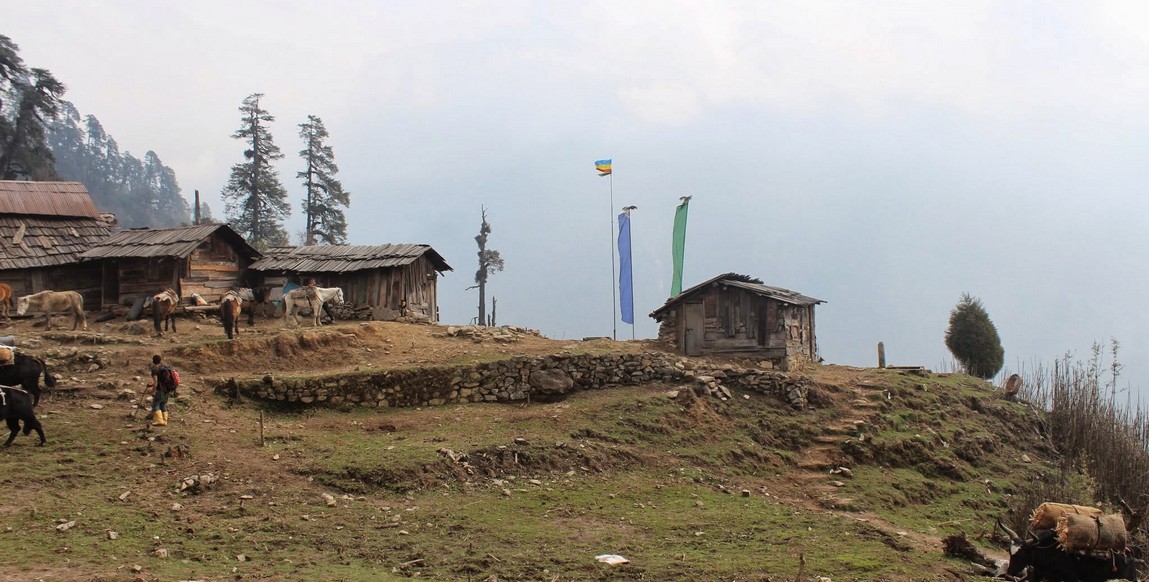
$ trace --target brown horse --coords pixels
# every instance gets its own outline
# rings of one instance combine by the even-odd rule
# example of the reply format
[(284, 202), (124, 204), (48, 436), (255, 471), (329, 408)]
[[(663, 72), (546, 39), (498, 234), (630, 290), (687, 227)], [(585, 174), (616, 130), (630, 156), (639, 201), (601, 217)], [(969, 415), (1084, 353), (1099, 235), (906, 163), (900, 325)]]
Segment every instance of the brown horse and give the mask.
[(234, 290), (230, 290), (223, 295), (220, 306), (220, 317), (228, 339), (233, 339), (233, 335), (239, 335), (239, 320), (243, 301), (238, 293)]
[(180, 297), (171, 287), (152, 297), (152, 312), (154, 329), (157, 336), (162, 336), (161, 325), (161, 321), (165, 331), (170, 323), (171, 332), (177, 332), (174, 316), (175, 310), (180, 301)]
[(47, 290), (33, 294), (20, 297), (17, 301), (17, 315), (24, 315), (30, 310), (36, 312), (43, 312), (45, 316), (46, 329), (51, 329), (50, 316), (52, 312), (71, 312), (74, 319), (73, 331), (82, 326), (83, 330), (87, 330), (86, 317), (83, 308), (83, 298), (77, 291), (55, 291)]
[(10, 318), (9, 308), (13, 297), (11, 286), (6, 283), (0, 283), (0, 312), (6, 320)]
[(266, 286), (261, 287), (249, 288), (239, 288), (236, 292), (239, 298), (245, 302), (242, 306), (241, 313), (246, 312), (248, 316), (247, 323), (249, 327), (255, 325), (254, 317), (257, 310), (269, 303), (270, 288)]

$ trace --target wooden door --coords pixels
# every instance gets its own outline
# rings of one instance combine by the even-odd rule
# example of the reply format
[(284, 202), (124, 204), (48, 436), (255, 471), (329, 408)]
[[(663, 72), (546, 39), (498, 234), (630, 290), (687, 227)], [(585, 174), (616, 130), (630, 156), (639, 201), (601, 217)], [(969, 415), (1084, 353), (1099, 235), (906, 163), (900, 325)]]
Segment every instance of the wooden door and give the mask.
[(685, 355), (692, 356), (699, 356), (702, 352), (702, 344), (704, 337), (704, 309), (702, 303), (686, 303), (685, 308), (684, 351)]
[(117, 305), (119, 302), (119, 265), (113, 260), (103, 262), (102, 269), (103, 273), (101, 307), (105, 305)]

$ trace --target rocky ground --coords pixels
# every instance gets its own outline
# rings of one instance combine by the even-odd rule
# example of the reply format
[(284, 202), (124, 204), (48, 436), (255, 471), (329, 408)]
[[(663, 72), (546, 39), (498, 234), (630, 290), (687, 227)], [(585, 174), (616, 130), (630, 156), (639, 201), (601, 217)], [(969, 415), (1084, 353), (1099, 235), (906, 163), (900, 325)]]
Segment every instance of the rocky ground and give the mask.
[(509, 326), (492, 328), (383, 322), (338, 322), (334, 325), (287, 327), (281, 319), (257, 317), (253, 326), (242, 324), (239, 338), (230, 347), (218, 318), (214, 314), (190, 313), (177, 319), (177, 331), (156, 335), (150, 320), (96, 322), (92, 313), (88, 318), (88, 330), (71, 330), (72, 319), (60, 316), (52, 317), (52, 330), (45, 330), (43, 317), (15, 318), (0, 325), (0, 336), (13, 335), (19, 350), (44, 358), (60, 379), (61, 391), (139, 389), (147, 382), (146, 371), (152, 354), (161, 354), (181, 372), (181, 382), (192, 385), (222, 377), (284, 373), (325, 373), (368, 368), (390, 368), (496, 359), (510, 355), (542, 355), (569, 349), (621, 349), (625, 351), (653, 349), (649, 342), (559, 341), (546, 338), (533, 329)]
[[(74, 331), (62, 316), (46, 331), (40, 318), (15, 319), (0, 328), (0, 336), (13, 335), (20, 350), (46, 359), (60, 386), (38, 408), (48, 433), (49, 447), (36, 449), (31, 438), (20, 437), (5, 460), (7, 503), (0, 507), (0, 547), (23, 556), (17, 579), (68, 580), (80, 572), (100, 570), (91, 580), (229, 579), (246, 577), (306, 576), (344, 565), (351, 570), (327, 579), (358, 579), (376, 566), (404, 576), (433, 571), (439, 579), (466, 579), (466, 572), (503, 572), (501, 579), (526, 579), (566, 559), (559, 571), (582, 573), (553, 579), (584, 579), (602, 574), (584, 555), (608, 547), (643, 557), (643, 565), (603, 579), (641, 579), (679, 567), (658, 562), (670, 546), (699, 557), (757, 540), (748, 555), (722, 553), (721, 561), (693, 563), (695, 579), (729, 579), (731, 574), (763, 571), (751, 559), (755, 552), (780, 551), (770, 568), (792, 580), (803, 549), (813, 571), (836, 572), (835, 580), (934, 580), (915, 571), (941, 555), (940, 517), (906, 525), (877, 510), (889, 488), (866, 485), (891, 478), (851, 463), (841, 444), (861, 440), (899, 400), (957, 391), (951, 379), (830, 366), (808, 370), (818, 387), (811, 411), (793, 411), (752, 393), (732, 393), (711, 377), (712, 385), (646, 386), (596, 393), (549, 405), (450, 405), (430, 409), (272, 412), (264, 428), (258, 405), (231, 406), (213, 390), (226, 377), (297, 376), (355, 370), (478, 363), (524, 354), (649, 352), (664, 349), (652, 341), (552, 340), (526, 328), (496, 328), (354, 321), (319, 327), (285, 328), (281, 320), (259, 318), (231, 342), (211, 315), (188, 314), (177, 321), (178, 331), (156, 336), (150, 321), (90, 320), (88, 331)], [(168, 427), (147, 425), (146, 365), (157, 352), (180, 370), (183, 384)], [(540, 536), (588, 528), (597, 535), (575, 538), (573, 548), (551, 546), (546, 557), (516, 550)], [(900, 473), (901, 488), (935, 504), (942, 494), (959, 499), (965, 486), (919, 485), (917, 473)], [(844, 556), (817, 540), (841, 527), (859, 532), (859, 549)], [(491, 558), (474, 561), (471, 541), (432, 551), (458, 532), (489, 545)], [(701, 376), (729, 365), (756, 366), (756, 361), (681, 360)], [(645, 515), (648, 540), (617, 518), (657, 507), (677, 509)], [(663, 523), (684, 514), (675, 504), (686, 495), (689, 511), (731, 513), (688, 517), (688, 524)], [(504, 529), (504, 519), (527, 512), (535, 530)], [(892, 567), (910, 574), (872, 578), (864, 571)], [(494, 509), (525, 497), (540, 507)], [(707, 529), (730, 539), (715, 546), (700, 532)], [(741, 525), (748, 502), (763, 513)], [(462, 500), (439, 505), (448, 491)], [(763, 530), (756, 519), (781, 520)], [(425, 510), (433, 515), (418, 522), (413, 517)], [(383, 517), (395, 526), (374, 526)]]

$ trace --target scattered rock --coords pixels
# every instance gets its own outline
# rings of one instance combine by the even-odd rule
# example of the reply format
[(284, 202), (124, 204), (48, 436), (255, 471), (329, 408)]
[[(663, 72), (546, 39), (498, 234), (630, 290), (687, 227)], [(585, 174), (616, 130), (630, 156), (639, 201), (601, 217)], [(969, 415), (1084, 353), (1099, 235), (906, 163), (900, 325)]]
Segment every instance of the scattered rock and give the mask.
[(61, 532), (66, 531), (70, 529), (76, 525), (76, 521), (66, 521), (66, 522), (58, 524), (56, 527), (57, 530)]
[(214, 483), (218, 481), (218, 476), (210, 473), (199, 475), (195, 475), (185, 478), (179, 483), (179, 492), (188, 492), (194, 494), (199, 494), (211, 487)]

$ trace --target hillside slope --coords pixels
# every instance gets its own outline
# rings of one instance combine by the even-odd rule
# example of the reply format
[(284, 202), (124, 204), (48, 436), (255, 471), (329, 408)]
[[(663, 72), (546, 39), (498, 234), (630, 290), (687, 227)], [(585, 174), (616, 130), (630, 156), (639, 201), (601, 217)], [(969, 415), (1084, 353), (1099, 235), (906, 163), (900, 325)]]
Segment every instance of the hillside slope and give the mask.
[[(246, 400), (230, 404), (211, 390), (225, 376), (330, 373), (364, 368), (464, 364), (521, 355), (657, 350), (652, 342), (555, 341), (519, 329), (481, 338), (447, 334), (447, 327), (376, 323), (283, 331), (275, 321), (263, 321), (230, 344), (211, 320), (181, 322), (180, 331), (165, 339), (137, 333), (141, 324), (97, 324), (90, 333), (43, 331), (22, 319), (6, 329), (62, 376), (61, 389), (39, 407), (50, 443), (42, 449), (24, 436), (1, 455), (7, 503), (0, 505), (0, 548), (9, 559), (5, 577), (27, 580), (323, 579), (560, 580), (808, 580), (966, 580), (967, 565), (942, 556), (941, 538), (959, 532), (990, 549), (984, 537), (1030, 478), (1049, 472), (1053, 452), (1042, 436), (1039, 418), (1025, 406), (1004, 400), (986, 383), (964, 376), (822, 366), (803, 371), (813, 381), (810, 409), (796, 412), (769, 397), (736, 391), (730, 401), (698, 396), (681, 385), (648, 385), (578, 393), (559, 403), (452, 405), (421, 409), (282, 408)], [(147, 358), (162, 352), (181, 370), (185, 386), (165, 428), (149, 428), (142, 394)], [(689, 360), (684, 366), (710, 371), (740, 362)], [(594, 559), (597, 554), (622, 554), (630, 563), (611, 567)]]

